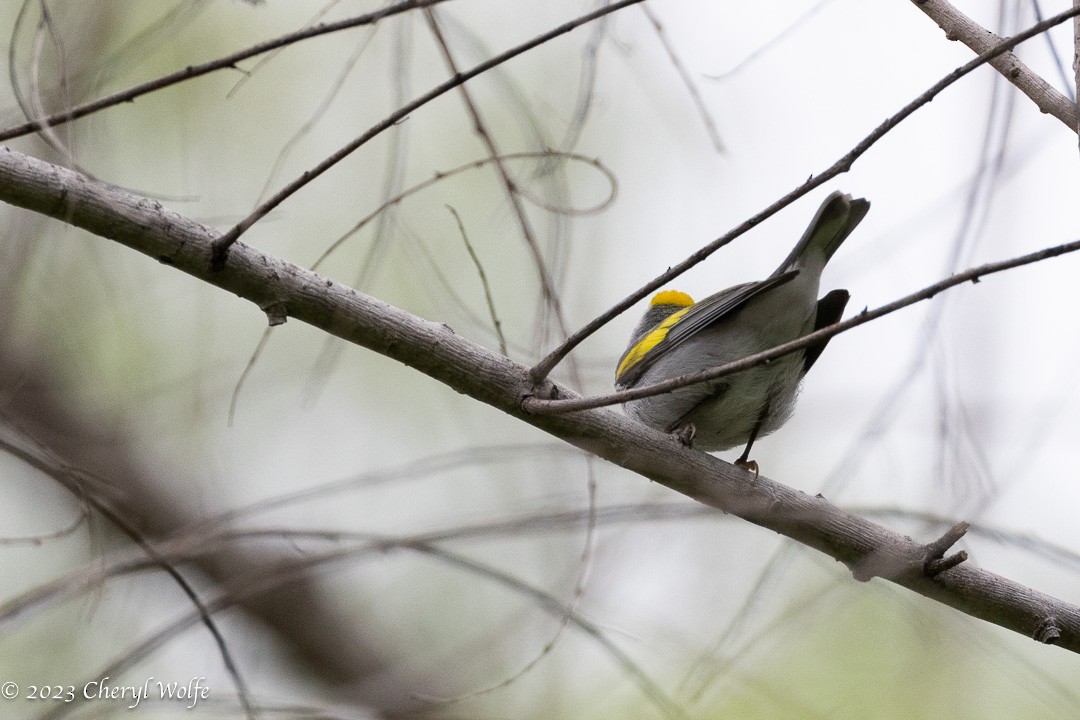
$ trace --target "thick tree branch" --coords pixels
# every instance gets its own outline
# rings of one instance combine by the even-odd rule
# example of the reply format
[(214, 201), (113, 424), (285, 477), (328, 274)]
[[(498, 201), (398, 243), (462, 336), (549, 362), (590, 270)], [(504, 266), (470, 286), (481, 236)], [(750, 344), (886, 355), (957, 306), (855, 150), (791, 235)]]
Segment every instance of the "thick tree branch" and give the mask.
[[(843, 562), (861, 579), (879, 576), (976, 617), (1080, 653), (1080, 608), (963, 562), (929, 578), (923, 565), (942, 549), (939, 543), (928, 547), (836, 507), (820, 497), (812, 497), (765, 478), (750, 483), (748, 474), (714, 457), (685, 447), (670, 436), (649, 429), (611, 410), (600, 409), (561, 415), (533, 415), (523, 411), (522, 400), (533, 390), (528, 370), (507, 358), (454, 334), (447, 326), (421, 318), (238, 242), (221, 272), (211, 272), (209, 261), (217, 232), (148, 200), (81, 177), (73, 172), (0, 147), (0, 200), (61, 220), (116, 241), (254, 303), (273, 317), (291, 317), (407, 364), (459, 391), (577, 446), (697, 500), (787, 536)], [(564, 395), (570, 391), (550, 386)]]
[[(1075, 97), (1080, 104), (1080, 14), (1074, 18), (1073, 26), (1074, 32), (1074, 43), (1073, 47), (1074, 53), (1073, 64), (1075, 88)], [(1074, 128), (1080, 136), (1080, 112), (1077, 112)], [(1074, 9), (1080, 10), (1080, 0), (1074, 0), (1073, 5)]]
[[(1049, 114), (1063, 122), (1070, 130), (1077, 131), (1080, 118), (1076, 104), (1028, 67), (1012, 52), (1005, 52), (991, 59), (989, 63), (1022, 92), (1030, 98), (1043, 113)], [(983, 54), (1002, 42), (1001, 37), (981, 26), (944, 0), (912, 0), (913, 4), (938, 24), (949, 40), (959, 40), (977, 54)]]

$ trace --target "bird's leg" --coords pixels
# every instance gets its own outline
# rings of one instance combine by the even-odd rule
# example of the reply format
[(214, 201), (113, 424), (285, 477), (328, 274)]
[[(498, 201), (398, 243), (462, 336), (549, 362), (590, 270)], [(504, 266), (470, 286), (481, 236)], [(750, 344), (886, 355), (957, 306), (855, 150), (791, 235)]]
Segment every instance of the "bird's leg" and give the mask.
[(749, 454), (752, 446), (768, 414), (768, 406), (767, 404), (752, 429), (744, 450), (740, 457), (735, 461), (735, 465), (754, 474), (755, 483), (759, 476), (759, 467), (757, 462), (749, 459)]

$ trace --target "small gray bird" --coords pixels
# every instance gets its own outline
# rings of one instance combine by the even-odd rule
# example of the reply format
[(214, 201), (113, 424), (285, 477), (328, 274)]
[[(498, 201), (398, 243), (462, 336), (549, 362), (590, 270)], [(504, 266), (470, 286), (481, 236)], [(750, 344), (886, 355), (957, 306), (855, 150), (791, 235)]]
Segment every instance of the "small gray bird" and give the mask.
[[(839, 321), (850, 296), (846, 290), (833, 290), (818, 300), (820, 275), (829, 259), (868, 212), (870, 202), (835, 191), (825, 200), (797, 245), (776, 271), (764, 280), (733, 286), (696, 303), (687, 294), (669, 289), (654, 296), (617, 367), (616, 386), (623, 389), (638, 387), (722, 365), (775, 346)], [(724, 450), (745, 443), (745, 449), (737, 463), (756, 470), (756, 463), (747, 460), (754, 440), (783, 426), (791, 414), (801, 379), (822, 353), (827, 340), (806, 349), (744, 371), (624, 404), (628, 413), (649, 426), (669, 432), (678, 432), (685, 440), (704, 450)]]

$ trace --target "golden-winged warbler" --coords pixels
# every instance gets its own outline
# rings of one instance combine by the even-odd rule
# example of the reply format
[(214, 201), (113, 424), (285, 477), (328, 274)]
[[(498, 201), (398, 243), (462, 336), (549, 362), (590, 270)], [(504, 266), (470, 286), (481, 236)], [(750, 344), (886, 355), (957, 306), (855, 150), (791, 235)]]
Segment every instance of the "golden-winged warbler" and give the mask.
[[(635, 330), (616, 370), (616, 386), (623, 389), (641, 386), (722, 365), (775, 346), (839, 321), (850, 295), (844, 290), (834, 290), (818, 300), (819, 280), (826, 263), (869, 210), (869, 202), (836, 191), (825, 200), (798, 243), (777, 270), (764, 280), (733, 286), (695, 303), (687, 294), (669, 289), (656, 294)], [(790, 417), (801, 379), (822, 353), (828, 340), (758, 367), (624, 404), (628, 413), (649, 426), (674, 433), (703, 450), (724, 450), (746, 443), (738, 464), (757, 469), (748, 456), (754, 440), (779, 428)]]

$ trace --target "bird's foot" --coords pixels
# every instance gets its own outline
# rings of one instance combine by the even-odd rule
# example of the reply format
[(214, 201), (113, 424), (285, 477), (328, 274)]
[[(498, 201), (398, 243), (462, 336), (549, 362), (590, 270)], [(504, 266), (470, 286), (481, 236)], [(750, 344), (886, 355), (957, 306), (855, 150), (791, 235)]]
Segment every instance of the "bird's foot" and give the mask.
[(748, 472), (753, 472), (753, 478), (752, 483), (756, 483), (759, 477), (759, 467), (757, 461), (749, 460), (744, 456), (736, 460), (734, 464), (738, 467)]
[(674, 429), (671, 434), (683, 445), (687, 447), (692, 447), (694, 438), (696, 435), (696, 428), (693, 423), (688, 423)]

